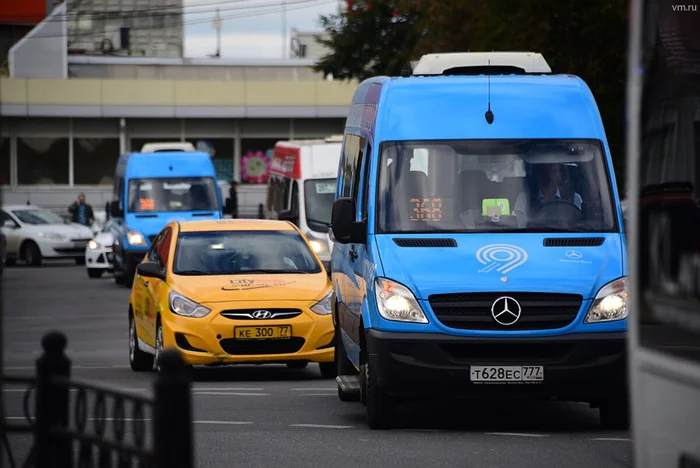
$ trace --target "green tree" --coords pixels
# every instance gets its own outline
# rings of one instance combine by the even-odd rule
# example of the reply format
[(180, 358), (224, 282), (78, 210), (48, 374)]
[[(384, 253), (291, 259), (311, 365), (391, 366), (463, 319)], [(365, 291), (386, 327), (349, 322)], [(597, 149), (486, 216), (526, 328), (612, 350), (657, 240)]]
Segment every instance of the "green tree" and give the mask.
[(410, 61), (421, 37), (420, 29), (415, 25), (419, 15), (414, 11), (397, 12), (394, 2), (382, 1), (372, 1), (370, 5), (358, 4), (350, 11), (336, 15), (320, 16), (320, 23), (330, 37), (318, 41), (330, 49), (331, 53), (320, 59), (315, 66), (315, 70), (326, 74), (330, 74), (339, 79), (355, 79), (362, 80), (372, 76), (385, 75), (396, 76), (406, 69), (410, 69)]

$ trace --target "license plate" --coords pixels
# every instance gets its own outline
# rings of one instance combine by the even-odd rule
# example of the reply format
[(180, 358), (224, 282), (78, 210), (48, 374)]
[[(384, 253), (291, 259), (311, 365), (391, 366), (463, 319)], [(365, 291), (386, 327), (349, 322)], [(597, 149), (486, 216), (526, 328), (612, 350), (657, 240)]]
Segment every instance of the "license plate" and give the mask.
[(543, 371), (543, 366), (471, 366), (470, 371), (470, 380), (475, 383), (513, 383), (536, 382), (541, 382), (544, 380)]
[(234, 338), (244, 340), (275, 339), (282, 339), (291, 338), (292, 334), (292, 329), (290, 325), (275, 325), (271, 326), (258, 326), (238, 327), (234, 327)]

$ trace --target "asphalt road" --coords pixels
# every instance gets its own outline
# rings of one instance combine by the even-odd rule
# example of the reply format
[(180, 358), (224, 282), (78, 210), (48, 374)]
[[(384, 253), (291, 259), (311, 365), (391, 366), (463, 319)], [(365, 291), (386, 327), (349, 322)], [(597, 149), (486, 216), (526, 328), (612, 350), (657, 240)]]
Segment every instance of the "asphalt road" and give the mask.
[[(295, 468), (418, 467), (591, 467), (602, 468), (632, 466), (632, 453), (629, 433), (605, 431), (599, 428), (597, 411), (580, 404), (549, 402), (469, 402), (449, 405), (413, 406), (404, 408), (399, 429), (388, 431), (370, 431), (364, 423), (364, 407), (357, 403), (342, 403), (337, 399), (335, 381), (321, 378), (317, 365), (311, 365), (305, 370), (290, 370), (283, 366), (242, 366), (196, 370), (193, 388), (194, 425), (196, 448), (196, 467), (291, 467)], [(57, 329), (69, 336), (68, 353), (72, 360), (74, 376), (141, 393), (150, 393), (154, 375), (132, 372), (128, 366), (126, 314), (129, 290), (115, 285), (111, 277), (90, 281), (83, 267), (61, 263), (36, 269), (21, 267), (6, 268), (3, 280), (4, 322), (3, 340), (5, 373), (26, 375), (33, 372), (34, 360), (40, 355), (40, 339), (47, 331)], [(17, 423), (23, 419), (22, 400), (24, 388), (6, 385), (2, 392), (9, 421)], [(29, 436), (15, 435), (9, 441), (16, 453), (25, 454), (30, 444)]]

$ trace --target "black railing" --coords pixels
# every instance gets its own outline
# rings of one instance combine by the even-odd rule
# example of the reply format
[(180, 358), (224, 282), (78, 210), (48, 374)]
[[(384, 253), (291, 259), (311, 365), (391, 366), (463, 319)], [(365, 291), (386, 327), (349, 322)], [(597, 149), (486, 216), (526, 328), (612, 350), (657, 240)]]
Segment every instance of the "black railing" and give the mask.
[[(43, 355), (37, 360), (35, 377), (3, 376), (3, 383), (27, 385), (23, 400), (24, 424), (12, 424), (3, 416), (1, 440), (11, 467), (61, 468), (76, 467), (125, 468), (135, 466), (142, 468), (192, 468), (194, 464), (190, 377), (178, 352), (173, 350), (164, 351), (160, 357), (160, 372), (154, 384), (152, 397), (111, 389), (103, 385), (71, 378), (71, 362), (65, 353), (67, 341), (64, 335), (58, 332), (51, 332), (42, 339)], [(34, 433), (33, 444), (24, 462), (20, 464), (15, 460), (8, 433)], [(34, 394), (34, 416), (32, 417), (32, 394)], [(146, 427), (150, 420), (150, 432)]]

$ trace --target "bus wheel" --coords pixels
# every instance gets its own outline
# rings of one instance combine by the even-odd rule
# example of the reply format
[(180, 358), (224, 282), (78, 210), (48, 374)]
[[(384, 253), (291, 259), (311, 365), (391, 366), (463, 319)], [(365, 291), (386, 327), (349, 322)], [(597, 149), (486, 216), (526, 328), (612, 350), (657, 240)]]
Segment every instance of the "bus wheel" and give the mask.
[(629, 429), (629, 405), (628, 401), (620, 399), (613, 399), (609, 400), (606, 400), (601, 403), (599, 410), (600, 423), (603, 428), (613, 430), (625, 430)]

